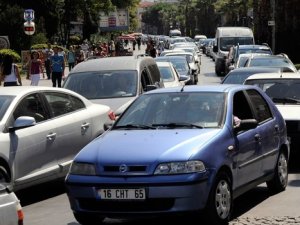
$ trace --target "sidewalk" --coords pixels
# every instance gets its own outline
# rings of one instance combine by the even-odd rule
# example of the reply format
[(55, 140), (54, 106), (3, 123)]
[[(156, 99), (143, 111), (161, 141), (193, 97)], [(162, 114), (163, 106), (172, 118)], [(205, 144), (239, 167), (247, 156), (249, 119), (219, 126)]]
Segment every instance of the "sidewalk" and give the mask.
[[(39, 86), (46, 86), (50, 87), (52, 86), (52, 82), (51, 79), (49, 80), (46, 78), (45, 79), (41, 78), (41, 80), (39, 82)], [(141, 45), (141, 49), (139, 51), (136, 46), (136, 50), (133, 52), (133, 56), (135, 56), (140, 54), (144, 54), (145, 52), (146, 47), (145, 45)], [(23, 86), (30, 86), (30, 80), (27, 80), (25, 76), (22, 77), (22, 82)], [(69, 68), (67, 67), (65, 67), (65, 77), (67, 77), (69, 73)], [(46, 73), (45, 72), (45, 77), (46, 77)], [(120, 58), (122, 57), (121, 55)]]

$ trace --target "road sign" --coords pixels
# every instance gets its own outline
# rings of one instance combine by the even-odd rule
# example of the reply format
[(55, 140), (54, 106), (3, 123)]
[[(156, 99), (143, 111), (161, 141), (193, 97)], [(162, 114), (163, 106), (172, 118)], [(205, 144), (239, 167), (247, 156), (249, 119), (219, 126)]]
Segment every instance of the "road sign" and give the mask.
[(273, 21), (268, 21), (268, 26), (275, 26), (275, 21), (271, 20)]
[(29, 22), (25, 22), (24, 25), (24, 30), (25, 34), (29, 35), (33, 35), (35, 31), (35, 23), (31, 21)]

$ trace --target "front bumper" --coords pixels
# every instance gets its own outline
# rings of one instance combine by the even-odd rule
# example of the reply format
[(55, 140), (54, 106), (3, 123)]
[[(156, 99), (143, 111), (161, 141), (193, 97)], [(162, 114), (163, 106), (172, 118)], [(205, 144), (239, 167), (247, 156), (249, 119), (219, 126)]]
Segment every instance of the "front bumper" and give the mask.
[[(138, 179), (129, 177), (125, 178), (115, 178), (113, 182), (109, 184), (102, 182), (98, 182), (95, 180), (89, 183), (85, 182), (85, 181), (81, 183), (75, 182), (74, 175), (69, 175), (66, 180), (67, 194), (68, 195), (71, 207), (74, 212), (83, 212), (96, 213), (100, 215), (108, 217), (131, 216), (135, 216), (156, 214), (163, 214), (195, 211), (203, 209), (205, 207), (209, 193), (210, 187), (210, 183), (206, 176), (199, 180), (190, 182), (185, 182), (161, 183), (163, 182), (155, 183), (152, 181), (153, 177), (149, 179), (149, 183), (146, 182), (147, 178), (143, 178), (143, 182), (138, 182)], [(102, 200), (97, 191), (102, 188), (118, 188), (122, 189), (127, 188), (145, 188), (146, 194), (146, 200)], [(173, 180), (178, 180), (179, 176), (192, 176), (190, 175), (175, 175), (176, 179)], [(85, 180), (87, 178), (81, 175)], [(98, 177), (97, 181), (102, 179)], [(123, 180), (127, 182), (119, 182)]]

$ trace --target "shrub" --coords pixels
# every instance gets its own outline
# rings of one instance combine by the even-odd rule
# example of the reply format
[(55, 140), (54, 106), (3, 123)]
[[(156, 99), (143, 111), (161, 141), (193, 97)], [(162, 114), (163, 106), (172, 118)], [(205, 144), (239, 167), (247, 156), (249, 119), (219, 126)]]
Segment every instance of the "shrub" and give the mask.
[(11, 55), (13, 58), (15, 63), (16, 62), (21, 62), (21, 58), (19, 54), (13, 50), (11, 49), (1, 49), (0, 52), (0, 62), (2, 62), (4, 56), (7, 55)]

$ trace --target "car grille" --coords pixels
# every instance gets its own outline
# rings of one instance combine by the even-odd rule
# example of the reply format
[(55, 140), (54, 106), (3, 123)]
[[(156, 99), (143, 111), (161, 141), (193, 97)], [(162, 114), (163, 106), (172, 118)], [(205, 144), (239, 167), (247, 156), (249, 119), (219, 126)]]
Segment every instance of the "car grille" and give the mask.
[[(146, 172), (147, 166), (127, 166), (126, 172), (134, 172), (132, 173), (141, 172)], [(104, 167), (104, 172), (118, 172), (119, 174), (120, 170), (120, 167), (121, 165), (117, 166), (104, 166), (103, 169)]]
[(168, 198), (152, 199), (148, 199), (144, 201), (109, 201), (92, 199), (80, 198), (78, 200), (80, 208), (84, 210), (95, 211), (101, 211), (108, 212), (113, 211), (117, 213), (118, 212), (136, 212), (157, 211), (163, 211), (168, 210), (172, 208), (174, 204), (174, 199)]

